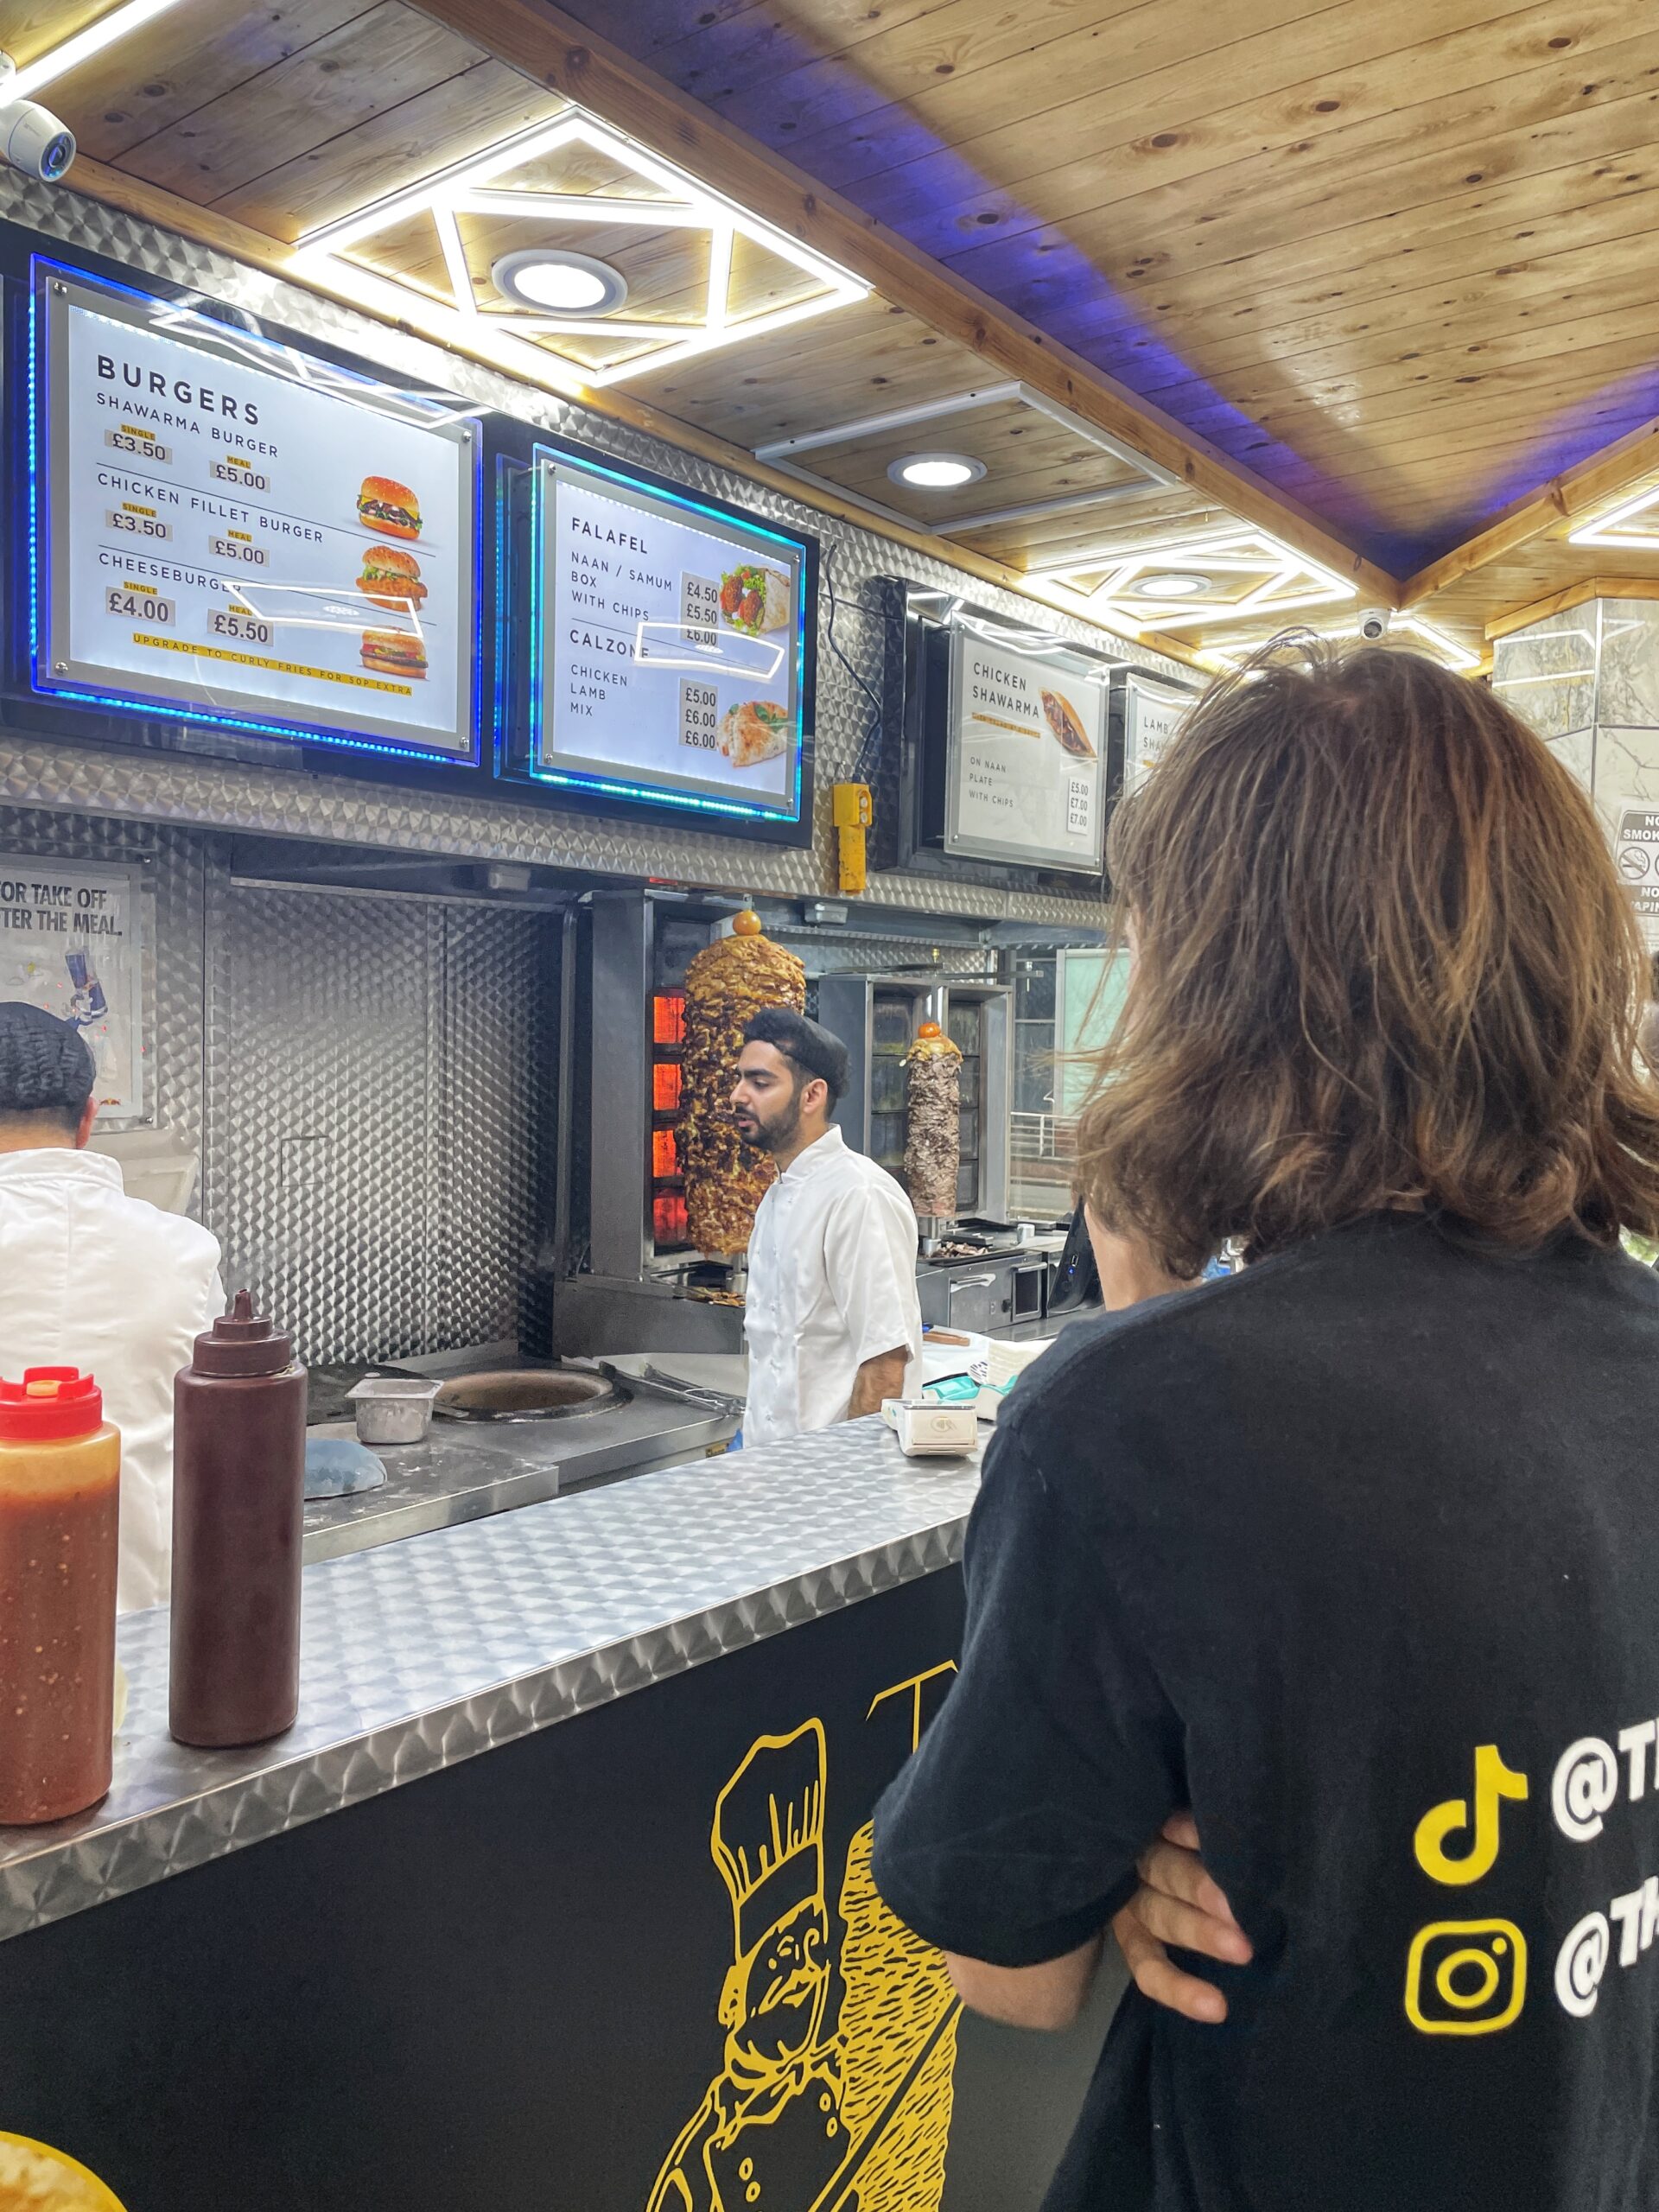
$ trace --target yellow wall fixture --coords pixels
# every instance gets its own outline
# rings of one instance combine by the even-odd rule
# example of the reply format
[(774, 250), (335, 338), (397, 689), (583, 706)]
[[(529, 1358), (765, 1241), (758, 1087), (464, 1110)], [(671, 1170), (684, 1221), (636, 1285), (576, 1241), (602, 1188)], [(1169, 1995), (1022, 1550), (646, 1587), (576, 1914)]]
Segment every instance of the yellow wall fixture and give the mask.
[(873, 803), (868, 785), (858, 783), (837, 783), (833, 788), (833, 820), (837, 833), (839, 853), (839, 889), (845, 894), (861, 893), (867, 888), (867, 833), (873, 822)]

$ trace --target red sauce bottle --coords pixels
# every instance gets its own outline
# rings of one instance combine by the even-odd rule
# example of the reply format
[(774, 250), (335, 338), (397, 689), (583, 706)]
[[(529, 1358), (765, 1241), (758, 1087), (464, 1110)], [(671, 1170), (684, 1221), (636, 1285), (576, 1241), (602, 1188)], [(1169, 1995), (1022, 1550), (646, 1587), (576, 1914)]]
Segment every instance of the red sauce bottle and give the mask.
[(61, 1819), (94, 1806), (108, 1792), (111, 1777), (120, 1452), (119, 1432), (103, 1420), (102, 1396), (94, 1381), (71, 1368), (28, 1370), (21, 1384), (0, 1380), (0, 1824), (32, 1824)]
[(307, 1385), (305, 1369), (294, 1359), (292, 1340), (255, 1313), (246, 1290), (237, 1292), (232, 1312), (195, 1340), (192, 1364), (175, 1377), (169, 1723), (177, 1741), (206, 1748), (263, 1742), (290, 1727), (297, 1713)]

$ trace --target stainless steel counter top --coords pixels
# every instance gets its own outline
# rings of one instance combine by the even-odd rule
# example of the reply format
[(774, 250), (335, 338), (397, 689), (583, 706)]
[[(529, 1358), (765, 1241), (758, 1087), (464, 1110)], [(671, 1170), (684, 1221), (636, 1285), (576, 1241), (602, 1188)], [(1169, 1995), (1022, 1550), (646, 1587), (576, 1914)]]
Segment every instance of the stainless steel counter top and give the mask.
[(955, 1561), (978, 1479), (976, 1462), (907, 1462), (882, 1424), (874, 1419), (806, 1438), (648, 1474), (307, 1567), (301, 1717), (285, 1738), (245, 1752), (202, 1753), (175, 1745), (166, 1732), (168, 1614), (162, 1608), (122, 1620), (118, 1649), (132, 1686), (111, 1795), (94, 1812), (45, 1828), (0, 1830), (0, 1940), (77, 1912), (390, 1789)]
[[(388, 1474), (382, 1487), (346, 1497), (310, 1502), (305, 1512), (304, 1557), (307, 1564), (541, 1502), (577, 1488), (683, 1463), (731, 1437), (734, 1420), (641, 1387), (626, 1404), (571, 1418), (471, 1425), (435, 1419), (428, 1440), (420, 1445), (376, 1447)], [(352, 1423), (314, 1427), (313, 1437), (354, 1436)]]

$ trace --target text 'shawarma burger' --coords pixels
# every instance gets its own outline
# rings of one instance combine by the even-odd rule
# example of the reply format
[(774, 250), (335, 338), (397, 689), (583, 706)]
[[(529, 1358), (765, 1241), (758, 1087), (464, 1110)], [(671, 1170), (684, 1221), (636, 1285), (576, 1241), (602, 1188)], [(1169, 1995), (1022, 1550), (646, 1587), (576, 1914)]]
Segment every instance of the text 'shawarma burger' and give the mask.
[(419, 503), (412, 490), (397, 480), (373, 474), (364, 479), (356, 505), (359, 519), (377, 533), (412, 540), (419, 537), (422, 526)]

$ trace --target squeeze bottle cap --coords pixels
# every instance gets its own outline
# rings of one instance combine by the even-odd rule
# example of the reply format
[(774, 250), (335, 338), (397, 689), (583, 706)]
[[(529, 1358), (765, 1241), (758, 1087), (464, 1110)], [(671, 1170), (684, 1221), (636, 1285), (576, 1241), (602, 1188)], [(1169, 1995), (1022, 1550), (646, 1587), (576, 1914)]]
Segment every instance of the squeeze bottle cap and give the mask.
[(102, 1394), (94, 1379), (73, 1368), (44, 1367), (25, 1370), (22, 1383), (0, 1380), (0, 1440), (19, 1442), (67, 1440), (92, 1433), (104, 1424)]
[(293, 1363), (292, 1337), (278, 1332), (269, 1318), (255, 1315), (251, 1293), (243, 1288), (235, 1294), (231, 1312), (216, 1319), (211, 1330), (194, 1339), (192, 1369), (197, 1374), (245, 1376), (277, 1374)]

